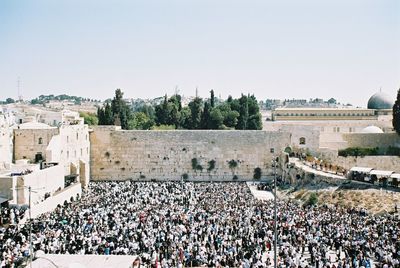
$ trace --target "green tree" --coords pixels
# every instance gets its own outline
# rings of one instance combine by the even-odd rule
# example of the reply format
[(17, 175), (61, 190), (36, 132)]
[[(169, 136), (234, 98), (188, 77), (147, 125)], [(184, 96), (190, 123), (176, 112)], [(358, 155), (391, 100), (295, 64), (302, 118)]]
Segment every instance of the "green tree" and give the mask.
[(201, 129), (208, 129), (212, 128), (211, 126), (210, 109), (211, 111), (210, 104), (207, 102), (204, 103), (204, 108), (201, 117)]
[(202, 106), (203, 102), (201, 98), (197, 97), (195, 99), (188, 104), (190, 111), (191, 111), (190, 116), (190, 124), (189, 129), (199, 129), (200, 127), (202, 110)]
[(219, 105), (218, 108), (220, 110), (223, 117), (224, 118), (223, 123), (225, 126), (226, 127), (231, 128), (235, 128), (236, 125), (238, 120), (239, 115), (240, 114), (236, 111), (231, 110), (231, 107), (228, 101), (226, 101), (226, 102)]
[(224, 128), (223, 124), (224, 118), (221, 113), (221, 111), (217, 108), (213, 108), (211, 111), (210, 115), (209, 126), (210, 129), (222, 129)]
[(248, 103), (247, 96), (242, 94), (241, 98), (239, 100), (240, 107), (239, 110), (239, 115), (238, 122), (236, 128), (237, 129), (243, 130), (247, 129), (247, 126), (249, 115)]
[(7, 104), (15, 103), (15, 100), (11, 98), (7, 98), (6, 101)]
[(112, 113), (115, 115), (119, 115), (124, 106), (126, 105), (123, 99), (123, 92), (120, 90), (122, 89), (116, 89), (115, 94), (115, 96), (111, 102)]
[(214, 108), (215, 106), (215, 101), (214, 90), (211, 90), (210, 93), (211, 97), (210, 95), (210, 104), (211, 108)]
[(107, 125), (114, 125), (114, 118), (110, 104), (107, 102), (104, 108), (104, 123), (102, 124)]
[(165, 93), (164, 99), (162, 103), (158, 105), (156, 105), (155, 109), (156, 121), (157, 125), (166, 124), (168, 123), (168, 99), (166, 94)]
[(191, 111), (189, 107), (183, 107), (181, 111), (180, 124), (181, 127), (185, 129), (190, 129), (191, 123)]
[(94, 125), (98, 125), (99, 120), (97, 116), (96, 115), (92, 113), (80, 112), (80, 116), (84, 118), (84, 123), (90, 125), (88, 126)]
[(397, 98), (394, 104), (393, 109), (393, 116), (392, 123), (394, 128), (396, 132), (400, 135), (400, 88), (398, 91)]
[(251, 96), (247, 98), (248, 108), (248, 116), (247, 129), (256, 130), (261, 130), (262, 128), (262, 118), (257, 100), (254, 95), (251, 95)]
[(151, 129), (154, 124), (154, 122), (143, 112), (136, 112), (132, 114), (132, 118), (129, 120), (128, 125), (128, 129), (132, 129), (147, 130)]
[(101, 125), (105, 125), (105, 120), (104, 109), (100, 107), (99, 106), (97, 110), (98, 124)]

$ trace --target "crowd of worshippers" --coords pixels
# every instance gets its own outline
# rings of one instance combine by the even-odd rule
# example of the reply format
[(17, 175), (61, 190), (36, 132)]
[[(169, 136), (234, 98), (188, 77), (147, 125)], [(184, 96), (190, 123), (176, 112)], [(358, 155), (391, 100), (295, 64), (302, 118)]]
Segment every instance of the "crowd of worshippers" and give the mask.
[[(44, 214), (34, 221), (32, 228), (33, 250), (51, 254), (101, 254), (130, 255), (139, 256), (142, 267), (273, 267), (274, 215), (274, 202), (255, 200), (246, 183), (207, 183), (173, 182), (158, 183), (125, 181), (127, 182), (92, 182), (82, 196), (80, 200), (60, 206), (50, 213)], [(383, 216), (370, 215), (364, 210), (347, 209), (335, 206), (304, 207), (292, 201), (279, 200), (277, 204), (278, 210), (278, 267), (326, 267), (335, 268), (366, 267), (399, 267), (400, 249), (400, 228), (398, 219), (389, 215)], [(11, 225), (0, 232), (1, 267), (12, 267), (12, 263), (29, 256), (29, 227), (19, 225)]]
[(5, 206), (0, 207), (0, 227), (4, 225), (14, 224), (18, 224), (23, 217), (24, 217), (26, 209), (26, 207), (11, 207), (7, 205)]

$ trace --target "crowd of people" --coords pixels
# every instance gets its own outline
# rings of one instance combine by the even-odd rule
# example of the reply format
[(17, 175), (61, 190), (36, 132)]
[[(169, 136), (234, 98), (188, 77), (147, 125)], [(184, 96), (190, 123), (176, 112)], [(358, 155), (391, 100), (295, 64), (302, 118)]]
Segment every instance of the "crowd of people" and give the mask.
[[(92, 182), (79, 200), (57, 207), (54, 211), (42, 215), (32, 223), (33, 250), (54, 254), (100, 254), (131, 255), (140, 256), (141, 267), (273, 267), (273, 214), (274, 205), (272, 201), (262, 201), (254, 198), (247, 184), (236, 182), (229, 183), (155, 182)], [(332, 267), (342, 268), (399, 267), (400, 249), (400, 228), (398, 219), (391, 216), (378, 216), (370, 215), (365, 211), (352, 210), (334, 206), (304, 207), (292, 201), (279, 200), (278, 205), (278, 267)], [(29, 234), (27, 226), (12, 225), (0, 231), (0, 267), (9, 267), (29, 255)]]
[(11, 207), (7, 205), (8, 206), (4, 206), (0, 207), (0, 227), (4, 225), (13, 224), (18, 224), (23, 217), (24, 217), (26, 209), (26, 207)]

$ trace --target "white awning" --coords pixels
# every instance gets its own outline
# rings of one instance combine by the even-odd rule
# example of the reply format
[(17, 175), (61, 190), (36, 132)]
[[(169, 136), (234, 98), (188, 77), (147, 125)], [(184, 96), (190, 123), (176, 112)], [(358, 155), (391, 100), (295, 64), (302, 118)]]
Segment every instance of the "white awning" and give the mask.
[(353, 172), (358, 172), (367, 173), (372, 172), (370, 171), (374, 169), (373, 168), (359, 167), (353, 167), (349, 170)]
[(400, 179), (400, 174), (399, 173), (395, 173), (390, 176), (392, 178)]
[(376, 170), (372, 170), (370, 173), (370, 175), (383, 176), (387, 177), (391, 176), (394, 172), (392, 171)]

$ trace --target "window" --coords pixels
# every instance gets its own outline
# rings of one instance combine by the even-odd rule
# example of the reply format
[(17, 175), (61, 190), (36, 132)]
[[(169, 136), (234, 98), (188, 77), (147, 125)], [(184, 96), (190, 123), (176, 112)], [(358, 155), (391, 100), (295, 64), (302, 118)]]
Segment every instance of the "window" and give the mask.
[(67, 144), (69, 141), (69, 136), (67, 136)]
[(306, 140), (305, 137), (301, 137), (299, 140), (299, 144), (301, 145), (305, 145), (306, 144)]
[(43, 138), (41, 136), (38, 140), (38, 144), (43, 144)]
[(86, 153), (89, 154), (89, 148), (87, 146), (86, 151)]
[(81, 147), (80, 152), (81, 157), (83, 154), (83, 149)]
[(270, 153), (274, 153), (274, 148), (270, 148)]
[(76, 133), (76, 139), (79, 140), (79, 135), (80, 134)]
[(67, 151), (67, 158), (69, 158), (69, 151)]

